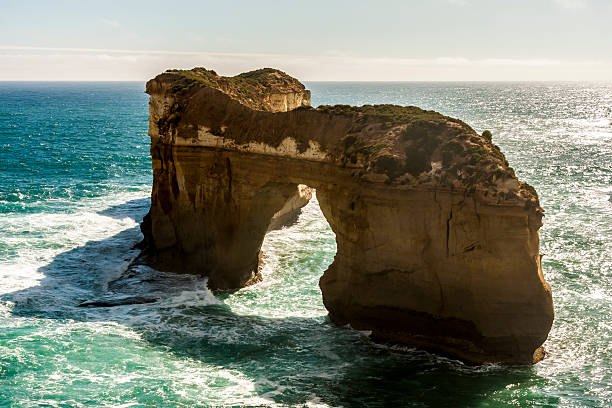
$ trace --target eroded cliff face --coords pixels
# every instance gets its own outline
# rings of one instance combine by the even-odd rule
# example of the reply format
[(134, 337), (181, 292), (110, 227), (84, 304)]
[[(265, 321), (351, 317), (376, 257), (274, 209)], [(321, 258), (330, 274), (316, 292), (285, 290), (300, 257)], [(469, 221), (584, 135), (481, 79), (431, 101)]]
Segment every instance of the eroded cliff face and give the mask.
[(312, 198), (314, 190), (310, 187), (300, 183), (293, 195), (284, 205), (281, 209), (274, 214), (268, 227), (268, 231), (280, 229), (286, 226), (289, 226), (295, 223), (301, 213), (302, 208), (307, 205)]
[(473, 362), (533, 363), (544, 356), (541, 348), (553, 321), (552, 295), (541, 271), (538, 233), (543, 215), (534, 188), (520, 182), (489, 135), (477, 135), (466, 123), (426, 110), (388, 105), (353, 107), (343, 105), (309, 108), (310, 94), (298, 81), (277, 70), (265, 69), (226, 79), (204, 69), (163, 73), (146, 84), (150, 99), (150, 133), (154, 175), (151, 210), (142, 226), (147, 248), (140, 260), (160, 269), (208, 275), (211, 289), (236, 289), (258, 280), (258, 255), (265, 234), (275, 214), (294, 199), (298, 184), (314, 187), (322, 210), (337, 238), (337, 255), (319, 282), (332, 321), (372, 331), (374, 337), (384, 341), (415, 345), (442, 352)]

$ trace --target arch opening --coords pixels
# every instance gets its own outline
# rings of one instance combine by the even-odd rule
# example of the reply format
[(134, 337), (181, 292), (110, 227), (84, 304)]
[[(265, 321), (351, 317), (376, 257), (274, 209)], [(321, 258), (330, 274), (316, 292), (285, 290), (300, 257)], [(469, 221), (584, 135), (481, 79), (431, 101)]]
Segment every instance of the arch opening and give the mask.
[(246, 289), (246, 293), (237, 292), (234, 296), (240, 296), (243, 302), (257, 301), (257, 308), (265, 311), (266, 315), (273, 317), (311, 317), (327, 315), (328, 312), (323, 304), (319, 281), (324, 272), (333, 261), (337, 248), (335, 235), (320, 208), (315, 191), (312, 191), (312, 196), (303, 207), (301, 207), (291, 215), (292, 222), (277, 228), (269, 229), (265, 235), (260, 250), (259, 271), (262, 281)]

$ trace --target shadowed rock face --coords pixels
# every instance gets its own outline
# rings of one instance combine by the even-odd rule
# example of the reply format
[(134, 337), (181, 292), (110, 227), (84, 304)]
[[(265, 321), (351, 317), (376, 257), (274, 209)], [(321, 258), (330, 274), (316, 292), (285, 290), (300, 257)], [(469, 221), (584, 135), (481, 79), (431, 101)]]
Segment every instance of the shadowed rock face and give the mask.
[(160, 269), (208, 275), (211, 289), (237, 289), (260, 279), (257, 271), (259, 250), (274, 215), (293, 198), (300, 183), (316, 189), (321, 209), (337, 238), (337, 256), (319, 281), (324, 301), (333, 322), (371, 331), (378, 340), (421, 346), (474, 362), (534, 363), (543, 357), (542, 347), (553, 321), (552, 292), (542, 276), (538, 232), (543, 214), (534, 188), (519, 181), (489, 134), (478, 135), (467, 124), (432, 111), (389, 105), (353, 107), (344, 105), (309, 108), (310, 94), (298, 81), (277, 70), (265, 69), (227, 78), (200, 68), (189, 71), (169, 71), (146, 83), (150, 101), (150, 133), (154, 175), (151, 210), (143, 223), (146, 250), (139, 260)]

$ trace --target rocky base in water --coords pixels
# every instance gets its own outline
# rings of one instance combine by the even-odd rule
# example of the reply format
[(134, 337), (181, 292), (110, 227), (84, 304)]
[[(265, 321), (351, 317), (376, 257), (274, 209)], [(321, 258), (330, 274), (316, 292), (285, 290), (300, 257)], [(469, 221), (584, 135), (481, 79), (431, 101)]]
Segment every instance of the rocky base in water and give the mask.
[(142, 226), (145, 250), (136, 262), (148, 264), (158, 269), (207, 275), (211, 289), (236, 289), (259, 280), (258, 267), (260, 246), (276, 214), (295, 200), (296, 188), (300, 183), (316, 189), (321, 208), (337, 238), (337, 256), (319, 281), (324, 301), (333, 322), (371, 331), (380, 340), (424, 347), (474, 362), (534, 363), (543, 357), (542, 345), (553, 321), (552, 296), (541, 270), (538, 232), (543, 214), (534, 188), (519, 181), (487, 131), (480, 135), (461, 121), (418, 108), (383, 105), (309, 107), (310, 93), (297, 80), (270, 68), (227, 78), (199, 67), (189, 71), (169, 71), (149, 81), (151, 150), (154, 175), (151, 209)]

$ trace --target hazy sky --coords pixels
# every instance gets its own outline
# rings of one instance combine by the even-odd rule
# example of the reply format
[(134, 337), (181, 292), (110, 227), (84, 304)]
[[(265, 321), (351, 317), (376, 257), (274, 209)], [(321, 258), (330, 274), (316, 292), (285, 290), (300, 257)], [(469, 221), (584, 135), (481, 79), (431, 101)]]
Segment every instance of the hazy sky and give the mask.
[(204, 66), (226, 75), (266, 66), (277, 67), (303, 80), (612, 80), (612, 0), (490, 0), (316, 1), (240, 1), (136, 0), (56, 1), (0, 0), (0, 80), (145, 80), (166, 69)]

